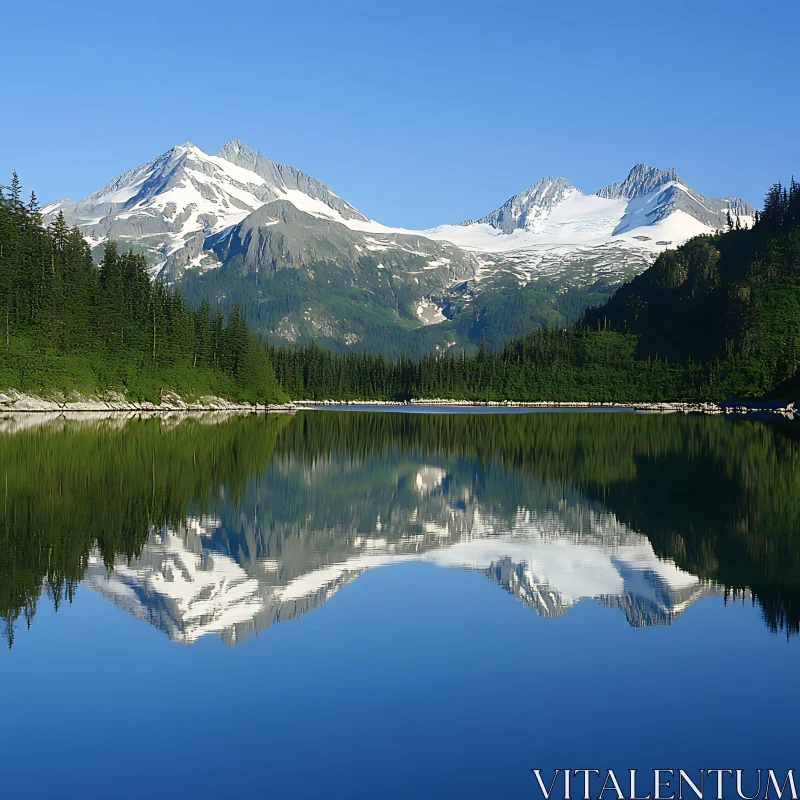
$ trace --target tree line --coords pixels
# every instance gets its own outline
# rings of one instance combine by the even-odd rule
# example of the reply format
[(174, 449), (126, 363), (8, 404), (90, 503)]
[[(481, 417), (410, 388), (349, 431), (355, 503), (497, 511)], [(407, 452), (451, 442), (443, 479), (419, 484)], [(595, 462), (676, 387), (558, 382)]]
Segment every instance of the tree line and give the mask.
[(0, 191), (0, 387), (39, 392), (85, 393), (115, 389), (136, 400), (159, 402), (162, 392), (169, 389), (190, 397), (213, 393), (237, 400), (274, 401), (282, 397), (264, 348), (251, 333), (237, 306), (225, 318), (205, 300), (192, 310), (179, 293), (150, 278), (144, 256), (131, 250), (122, 253), (114, 241), (106, 242), (99, 267), (94, 265), (90, 248), (77, 227), (68, 228), (62, 212), (45, 228), (35, 193), (23, 203), (19, 177), (14, 173), (10, 185)]
[(694, 238), (677, 250), (664, 252), (651, 268), (623, 286), (604, 304), (585, 313), (582, 325), (591, 328), (606, 328), (637, 337), (637, 353), (640, 358), (658, 358), (685, 363), (715, 364), (717, 393), (756, 396), (780, 390), (796, 375), (800, 366), (800, 186), (792, 179), (787, 188), (777, 182), (767, 193), (763, 211), (756, 215), (754, 227)]
[(796, 390), (800, 351), (800, 184), (773, 185), (753, 226), (697, 237), (677, 249), (663, 252), (649, 269), (621, 287), (601, 305), (586, 311), (577, 324), (542, 326), (493, 348), (484, 341), (475, 353), (452, 352), (390, 358), (368, 351), (333, 352), (313, 343), (298, 347), (264, 346), (252, 335), (237, 304), (225, 318), (204, 299), (192, 308), (179, 293), (150, 278), (143, 254), (106, 242), (99, 267), (93, 264), (91, 250), (76, 227), (68, 228), (61, 213), (46, 229), (34, 194), (24, 203), (16, 174), (0, 199), (0, 387), (42, 392), (79, 393), (117, 389), (132, 399), (158, 400), (168, 388), (189, 397), (212, 393), (239, 400), (274, 401), (284, 397), (319, 400), (391, 400), (444, 398), (474, 400), (633, 402), (669, 400), (718, 400)]
[(271, 347), (270, 353), (279, 381), (291, 397), (309, 399), (362, 399), (389, 400), (445, 398), (481, 401), (718, 401), (730, 397), (758, 397), (770, 393), (795, 392), (800, 361), (800, 186), (793, 178), (788, 188), (776, 183), (768, 192), (763, 211), (757, 215), (752, 226), (696, 237), (677, 249), (663, 252), (651, 268), (619, 288), (604, 304), (587, 310), (576, 324), (566, 327), (540, 327), (493, 350), (483, 343), (476, 354), (460, 352), (391, 359), (365, 353), (331, 353), (313, 343), (299, 348)]

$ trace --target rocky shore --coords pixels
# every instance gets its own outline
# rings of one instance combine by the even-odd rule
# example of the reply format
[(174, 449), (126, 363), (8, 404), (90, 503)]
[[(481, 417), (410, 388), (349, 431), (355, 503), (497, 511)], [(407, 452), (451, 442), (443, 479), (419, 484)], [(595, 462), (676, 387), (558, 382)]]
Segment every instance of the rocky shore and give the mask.
[(164, 393), (161, 398), (161, 403), (157, 405), (150, 402), (131, 402), (119, 393), (109, 392), (99, 396), (62, 395), (57, 393), (43, 397), (11, 391), (0, 393), (0, 414), (19, 412), (23, 413), (40, 412), (77, 412), (88, 413), (109, 412), (132, 413), (138, 412), (157, 413), (215, 411), (238, 411), (249, 412), (258, 411), (281, 412), (296, 410), (293, 403), (276, 405), (266, 404), (233, 403), (221, 397), (204, 396), (194, 400), (188, 400), (173, 393)]
[(292, 412), (303, 409), (342, 407), (352, 408), (375, 407), (394, 407), (485, 408), (578, 409), (582, 408), (628, 410), (650, 413), (696, 413), (718, 415), (775, 415), (790, 419), (800, 419), (800, 413), (794, 402), (731, 400), (720, 403), (661, 402), (649, 403), (574, 402), (539, 401), (535, 402), (454, 400), (441, 398), (404, 401), (329, 400), (323, 401), (297, 401), (284, 404), (258, 404), (234, 403), (220, 397), (205, 396), (190, 401), (172, 393), (164, 393), (158, 405), (148, 402), (131, 402), (119, 393), (111, 392), (99, 396), (85, 397), (74, 395), (67, 397), (59, 394), (43, 397), (10, 391), (0, 394), (0, 415), (17, 412), (28, 413), (155, 413), (159, 414), (179, 412)]

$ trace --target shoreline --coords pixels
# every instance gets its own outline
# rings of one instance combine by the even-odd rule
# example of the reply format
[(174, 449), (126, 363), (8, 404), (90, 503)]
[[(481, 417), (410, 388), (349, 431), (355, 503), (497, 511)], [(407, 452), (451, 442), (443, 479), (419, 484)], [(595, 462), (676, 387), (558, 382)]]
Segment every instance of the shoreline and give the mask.
[(634, 402), (630, 403), (590, 401), (480, 401), (456, 400), (436, 398), (428, 400), (414, 399), (407, 401), (367, 401), (361, 400), (339, 401), (293, 401), (297, 410), (338, 407), (383, 407), (492, 408), (570, 409), (588, 409), (629, 410), (647, 413), (674, 413), (720, 415), (742, 415), (765, 414), (782, 416), (791, 419), (800, 418), (800, 413), (793, 402), (771, 401), (726, 401), (722, 403), (704, 402)]
[(409, 408), (439, 408), (548, 409), (589, 409), (628, 410), (643, 413), (672, 413), (722, 415), (757, 415), (779, 416), (789, 419), (800, 419), (800, 409), (795, 408), (795, 402), (730, 400), (722, 403), (662, 402), (534, 401), (479, 401), (444, 399), (413, 399), (408, 401), (364, 400), (297, 400), (282, 404), (260, 404), (236, 403), (217, 396), (204, 396), (190, 402), (173, 393), (165, 393), (159, 406), (149, 402), (130, 402), (119, 393), (111, 392), (99, 397), (59, 396), (43, 397), (11, 391), (0, 394), (0, 415), (8, 413), (93, 413), (122, 413), (169, 414), (185, 412), (293, 413), (299, 410), (311, 410), (329, 408), (351, 408), (355, 410), (366, 407)]
[(100, 396), (72, 396), (68, 398), (58, 394), (46, 397), (17, 392), (12, 390), (0, 394), (0, 414), (12, 413), (93, 413), (125, 413), (169, 414), (179, 412), (292, 412), (297, 408), (293, 403), (281, 404), (262, 404), (236, 403), (217, 396), (201, 396), (198, 400), (189, 401), (173, 393), (163, 393), (160, 405), (149, 402), (132, 402), (117, 392), (110, 392)]

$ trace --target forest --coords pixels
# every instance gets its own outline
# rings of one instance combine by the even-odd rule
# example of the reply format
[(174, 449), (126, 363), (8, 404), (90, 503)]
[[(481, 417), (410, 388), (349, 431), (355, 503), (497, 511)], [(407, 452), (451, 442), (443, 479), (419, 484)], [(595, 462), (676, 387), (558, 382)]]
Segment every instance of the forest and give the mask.
[(117, 390), (132, 400), (159, 402), (163, 391), (175, 391), (189, 399), (212, 394), (238, 401), (273, 402), (284, 399), (263, 346), (249, 330), (237, 307), (225, 319), (205, 301), (191, 309), (180, 295), (149, 277), (143, 256), (120, 250), (115, 242), (107, 242), (99, 267), (93, 263), (88, 244), (76, 227), (68, 228), (61, 214), (45, 229), (35, 194), (23, 203), (19, 178), (14, 173), (9, 187), (0, 192), (0, 388), (42, 394), (60, 391), (66, 396)]
[(585, 312), (579, 322), (567, 327), (540, 327), (493, 350), (484, 341), (476, 353), (458, 352), (392, 360), (363, 353), (334, 354), (313, 344), (294, 349), (272, 347), (270, 353), (279, 381), (291, 397), (318, 400), (444, 398), (483, 401), (720, 401), (730, 397), (757, 398), (767, 395), (794, 400), (800, 397), (796, 376), (800, 362), (800, 185), (792, 179), (788, 188), (776, 183), (767, 194), (764, 208), (750, 230), (731, 224), (728, 231), (696, 237), (675, 250), (666, 250), (647, 271), (620, 287), (606, 302)]
[[(571, 325), (540, 326), (494, 347), (484, 338), (477, 350), (388, 358), (365, 349), (335, 352), (313, 343), (298, 347), (263, 345), (249, 329), (238, 305), (225, 317), (204, 298), (191, 305), (177, 291), (149, 278), (144, 257), (108, 241), (99, 265), (93, 264), (88, 245), (77, 228), (68, 229), (61, 214), (45, 229), (34, 193), (25, 203), (16, 173), (0, 200), (0, 388), (44, 394), (58, 391), (67, 396), (117, 390), (131, 399), (157, 402), (167, 389), (190, 399), (212, 394), (240, 401), (278, 402), (287, 398), (314, 400), (397, 400), (442, 398), (481, 401), (566, 401), (583, 402), (720, 401), (730, 397), (799, 399), (797, 371), (800, 364), (800, 184), (773, 185), (751, 229), (730, 225), (728, 231), (696, 237), (677, 249), (664, 251), (652, 266)], [(525, 327), (510, 319), (506, 331)]]

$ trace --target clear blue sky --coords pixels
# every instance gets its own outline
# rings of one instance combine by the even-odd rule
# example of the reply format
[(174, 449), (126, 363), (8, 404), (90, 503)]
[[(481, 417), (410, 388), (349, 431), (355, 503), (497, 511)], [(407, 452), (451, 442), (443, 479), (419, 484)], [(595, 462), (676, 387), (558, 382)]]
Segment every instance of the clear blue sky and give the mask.
[(17, 168), (27, 189), (34, 188), (43, 202), (65, 196), (78, 200), (120, 173), (188, 139), (210, 153), (237, 137), (275, 160), (293, 165), (320, 179), (368, 215), (388, 224), (422, 227), (480, 216), (544, 175), (563, 175), (587, 192), (624, 177), (635, 161), (676, 169), (697, 191), (714, 196), (734, 194), (760, 204), (767, 185), (800, 170), (800, 91), (796, 59), (800, 1), (706, 2), (700, 0), (549, 2), (303, 2), (299, 0), (229, 2), (51, 2), (5, 4), (2, 14), (3, 63), (0, 90), (0, 176)]

